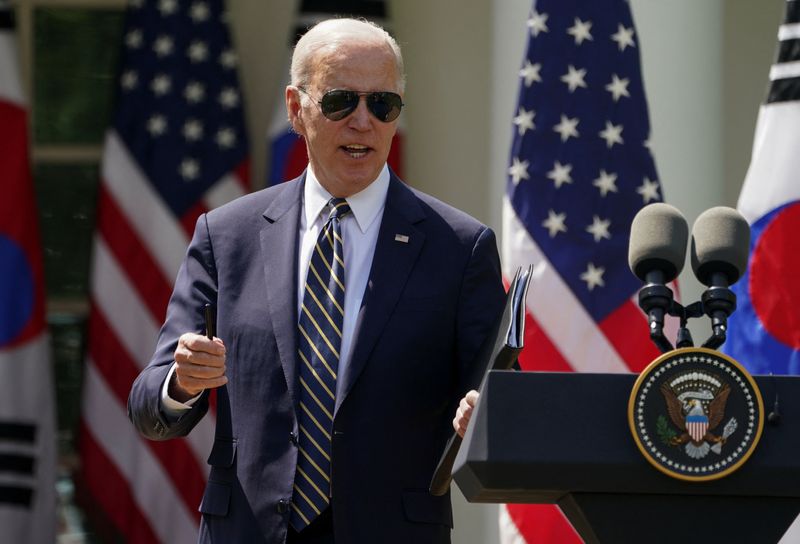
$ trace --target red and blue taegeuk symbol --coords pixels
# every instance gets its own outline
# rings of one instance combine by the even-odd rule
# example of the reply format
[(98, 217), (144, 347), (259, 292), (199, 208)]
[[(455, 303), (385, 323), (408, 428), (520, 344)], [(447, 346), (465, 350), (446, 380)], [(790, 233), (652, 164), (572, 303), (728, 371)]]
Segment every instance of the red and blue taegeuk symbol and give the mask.
[(755, 374), (800, 374), (800, 281), (796, 278), (800, 268), (800, 201), (795, 200), (773, 210), (760, 218), (751, 225), (751, 237), (750, 258), (747, 271), (733, 288), (737, 295), (738, 308), (731, 317), (725, 351)]
[(22, 247), (14, 240), (0, 233), (0, 348), (15, 342), (33, 317), (36, 297), (36, 291), (32, 268)]

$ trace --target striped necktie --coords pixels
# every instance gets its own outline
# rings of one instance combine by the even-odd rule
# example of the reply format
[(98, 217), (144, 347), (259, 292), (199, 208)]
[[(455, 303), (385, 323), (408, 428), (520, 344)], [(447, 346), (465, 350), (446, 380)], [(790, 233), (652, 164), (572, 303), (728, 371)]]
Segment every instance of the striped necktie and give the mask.
[(340, 347), (341, 343), (345, 285), (343, 244), (341, 234), (340, 219), (351, 211), (345, 199), (333, 198), (328, 203), (332, 210), (320, 234), (310, 260), (299, 319), (298, 353), (299, 357), (300, 404), (298, 413), (299, 433), (299, 447), (290, 522), (295, 530), (300, 531), (329, 506), (330, 497), (331, 437)]

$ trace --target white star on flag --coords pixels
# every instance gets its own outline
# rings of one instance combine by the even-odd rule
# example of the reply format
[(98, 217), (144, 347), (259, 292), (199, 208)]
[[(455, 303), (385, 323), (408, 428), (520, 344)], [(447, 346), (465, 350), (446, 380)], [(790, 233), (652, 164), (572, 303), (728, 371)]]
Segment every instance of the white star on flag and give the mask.
[(548, 14), (544, 13), (540, 14), (534, 9), (531, 15), (527, 22), (527, 25), (530, 29), (531, 34), (535, 37), (541, 32), (548, 32), (548, 28), (546, 22), (548, 18)]
[(207, 3), (203, 2), (196, 2), (191, 5), (190, 10), (190, 18), (196, 23), (202, 22), (207, 20), (209, 16), (209, 9)]
[(621, 96), (630, 97), (627, 87), (629, 84), (629, 79), (627, 78), (620, 79), (617, 74), (613, 74), (611, 82), (605, 86), (605, 89), (611, 93), (614, 101), (617, 102)]
[(648, 203), (652, 200), (659, 200), (659, 195), (658, 193), (659, 185), (658, 181), (653, 181), (645, 177), (642, 185), (637, 188), (636, 192), (642, 196), (644, 204)]
[(153, 45), (153, 49), (159, 57), (167, 56), (171, 54), (173, 50), (173, 41), (171, 37), (164, 35), (160, 35), (156, 40)]
[(226, 127), (218, 131), (215, 139), (218, 146), (222, 148), (230, 148), (234, 146), (236, 142), (236, 137), (235, 132), (231, 129)]
[(615, 34), (611, 35), (611, 39), (618, 43), (619, 50), (624, 51), (628, 46), (635, 47), (635, 44), (633, 38), (634, 32), (634, 28), (625, 28), (622, 24), (618, 24), (618, 30)]
[(205, 95), (205, 91), (204, 86), (200, 83), (195, 81), (191, 81), (186, 87), (184, 91), (184, 96), (188, 102), (193, 103), (197, 103), (203, 100)]
[(521, 179), (529, 179), (528, 169), (529, 163), (527, 160), (521, 161), (516, 157), (514, 157), (512, 166), (509, 168), (508, 173), (511, 177), (514, 184), (518, 184)]
[(557, 213), (551, 209), (548, 212), (548, 218), (541, 224), (549, 230), (549, 235), (552, 239), (560, 232), (566, 232), (567, 228), (565, 224), (566, 217), (566, 213)]
[(184, 124), (183, 131), (184, 138), (190, 141), (197, 141), (202, 137), (203, 133), (203, 127), (202, 123), (195, 119), (190, 119)]
[(574, 20), (574, 25), (567, 30), (567, 33), (574, 37), (576, 45), (581, 45), (584, 40), (593, 40), (590, 30), (592, 26), (592, 21), (582, 21), (576, 16)]
[(158, 6), (158, 10), (161, 12), (162, 16), (167, 16), (173, 14), (177, 9), (177, 4), (176, 0), (161, 0)]
[(587, 88), (587, 85), (584, 80), (586, 73), (586, 69), (576, 69), (573, 65), (569, 65), (567, 73), (561, 76), (560, 80), (567, 84), (570, 92), (574, 92), (579, 87)]
[(605, 197), (610, 192), (618, 192), (616, 185), (617, 174), (613, 173), (608, 173), (603, 169), (601, 169), (599, 177), (593, 180), (593, 185), (597, 187), (600, 190), (601, 196)]
[(208, 56), (208, 52), (207, 47), (205, 43), (201, 41), (196, 41), (191, 43), (187, 51), (188, 56), (192, 62), (204, 62)]
[(529, 88), (534, 81), (542, 82), (542, 76), (539, 75), (539, 71), (542, 67), (541, 63), (531, 64), (531, 61), (527, 60), (526, 59), (525, 64), (519, 72), (520, 77), (525, 80), (525, 86)]
[(148, 120), (147, 125), (147, 129), (150, 134), (154, 137), (160, 136), (166, 132), (167, 126), (166, 119), (161, 114), (157, 114), (152, 116)]
[(548, 178), (554, 181), (556, 188), (560, 188), (564, 184), (569, 184), (573, 182), (571, 175), (572, 165), (570, 164), (562, 165), (559, 161), (555, 161), (553, 169), (546, 174)]
[(123, 89), (127, 90), (131, 90), (137, 86), (138, 82), (138, 76), (136, 72), (132, 70), (127, 70), (122, 74), (121, 81), (121, 85)]
[(180, 165), (180, 174), (184, 179), (185, 181), (189, 181), (193, 180), (197, 178), (199, 174), (199, 166), (198, 162), (194, 159), (188, 158), (184, 158)]
[(162, 96), (166, 94), (170, 91), (171, 87), (171, 79), (167, 75), (163, 74), (159, 74), (152, 80), (151, 85), (151, 89), (155, 95)]
[(143, 37), (141, 30), (136, 29), (129, 31), (125, 38), (125, 42), (126, 46), (132, 49), (137, 49), (142, 45)]
[(235, 89), (231, 88), (226, 88), (219, 94), (219, 100), (223, 107), (227, 109), (236, 107), (239, 103), (239, 94)]
[(603, 239), (610, 239), (611, 237), (609, 232), (610, 220), (606, 219), (601, 219), (598, 215), (593, 215), (593, 223), (586, 228), (586, 231), (593, 235), (595, 243)]
[(535, 112), (532, 110), (526, 110), (520, 106), (518, 114), (514, 119), (513, 122), (518, 128), (519, 135), (524, 135), (527, 130), (531, 130), (535, 129), (535, 126), (533, 120), (535, 116)]
[(235, 52), (230, 49), (226, 49), (220, 54), (219, 61), (224, 68), (231, 69), (237, 67), (237, 56)]
[(523, 78), (525, 83), (525, 87), (530, 87), (534, 81), (539, 82), (543, 81), (540, 75), (541, 63), (532, 64), (530, 61), (526, 60), (525, 64), (519, 73), (519, 76)]
[(622, 144), (624, 143), (621, 135), (623, 130), (623, 125), (613, 125), (610, 121), (606, 121), (605, 129), (599, 133), (599, 136), (605, 140), (608, 148), (612, 148), (614, 144)]
[(586, 282), (588, 290), (591, 291), (597, 286), (604, 287), (604, 282), (602, 277), (605, 271), (604, 267), (597, 267), (591, 262), (589, 262), (586, 271), (581, 274), (580, 279)]
[(576, 128), (579, 123), (578, 117), (570, 119), (562, 113), (560, 123), (554, 126), (552, 129), (560, 134), (562, 142), (566, 142), (569, 137), (577, 138), (580, 135)]

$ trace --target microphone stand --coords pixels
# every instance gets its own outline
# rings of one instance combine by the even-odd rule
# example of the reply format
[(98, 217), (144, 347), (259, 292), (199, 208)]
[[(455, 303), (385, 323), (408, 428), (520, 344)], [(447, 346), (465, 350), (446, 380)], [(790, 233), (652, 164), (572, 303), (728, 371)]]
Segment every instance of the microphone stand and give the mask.
[(676, 348), (694, 347), (693, 339), (690, 331), (687, 325), (689, 319), (703, 316), (703, 308), (702, 303), (698, 301), (687, 306), (684, 306), (673, 300), (670, 308), (669, 315), (680, 318), (680, 323), (677, 335)]
[(675, 349), (663, 333), (665, 311), (669, 311), (674, 303), (673, 293), (665, 284), (664, 272), (660, 270), (650, 270), (645, 277), (647, 283), (639, 290), (638, 297), (639, 306), (648, 315), (648, 323), (651, 339), (663, 354)]
[(726, 340), (727, 328), (727, 318), (736, 310), (736, 297), (732, 290), (728, 289), (728, 279), (725, 274), (717, 272), (712, 274), (711, 279), (711, 286), (702, 294), (702, 304), (706, 315), (710, 316), (712, 323), (712, 334), (703, 346), (711, 349), (715, 349), (722, 345)]
[(695, 347), (688, 325), (688, 320), (708, 315), (712, 321), (712, 334), (702, 346), (711, 349), (716, 349), (726, 341), (727, 318), (736, 309), (736, 296), (728, 287), (712, 286), (703, 293), (701, 300), (685, 306), (674, 300), (672, 291), (663, 282), (663, 276), (653, 277), (648, 273), (648, 283), (641, 288), (638, 295), (640, 309), (647, 313), (651, 340), (663, 354), (675, 349), (663, 332), (665, 314), (680, 319), (675, 348)]

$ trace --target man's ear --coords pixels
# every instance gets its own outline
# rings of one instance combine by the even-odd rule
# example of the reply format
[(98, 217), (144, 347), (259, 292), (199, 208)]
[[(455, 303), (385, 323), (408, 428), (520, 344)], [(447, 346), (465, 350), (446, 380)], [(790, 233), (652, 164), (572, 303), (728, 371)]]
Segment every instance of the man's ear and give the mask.
[(302, 111), (300, 91), (295, 86), (286, 86), (285, 98), (288, 120), (294, 132), (302, 136), (305, 136), (304, 123), (302, 117)]

